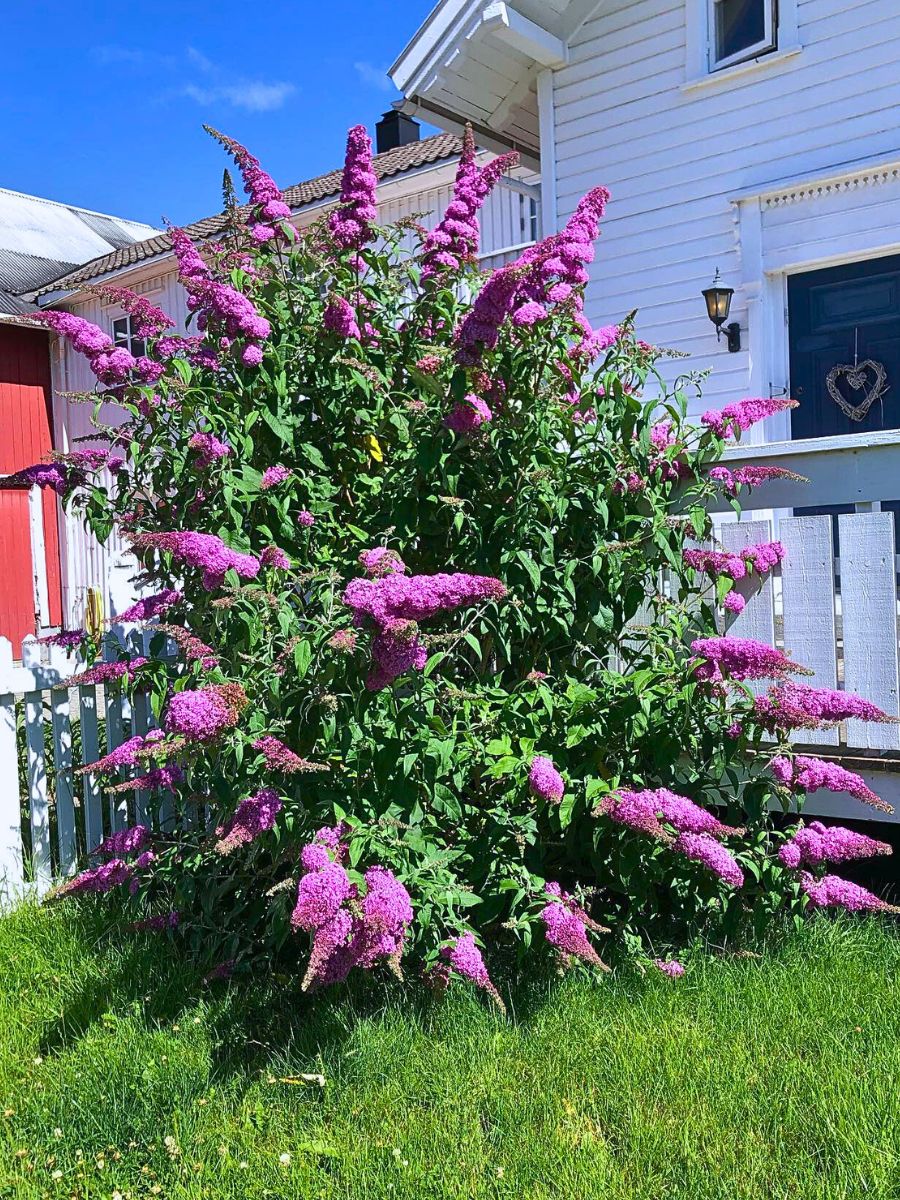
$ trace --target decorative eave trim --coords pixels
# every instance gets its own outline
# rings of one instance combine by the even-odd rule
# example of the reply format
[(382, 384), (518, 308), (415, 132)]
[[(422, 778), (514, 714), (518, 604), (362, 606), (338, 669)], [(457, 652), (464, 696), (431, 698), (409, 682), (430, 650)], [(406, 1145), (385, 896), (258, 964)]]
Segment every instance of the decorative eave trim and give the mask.
[(760, 188), (748, 189), (731, 196), (732, 202), (739, 205), (755, 200), (763, 210), (779, 208), (806, 201), (851, 192), (900, 180), (900, 158), (894, 157), (889, 159), (870, 160), (815, 174), (804, 179), (782, 180)]

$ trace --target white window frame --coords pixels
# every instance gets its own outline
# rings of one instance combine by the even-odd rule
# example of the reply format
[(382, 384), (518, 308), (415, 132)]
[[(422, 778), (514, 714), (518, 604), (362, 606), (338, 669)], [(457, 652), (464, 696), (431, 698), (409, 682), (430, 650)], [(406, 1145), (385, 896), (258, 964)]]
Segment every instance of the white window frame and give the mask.
[(719, 60), (716, 56), (717, 32), (717, 8), (725, 0), (707, 0), (708, 52), (708, 68), (711, 73), (777, 51), (779, 35), (778, 0), (763, 0), (765, 32), (762, 40), (727, 57)]
[[(133, 331), (131, 314), (120, 313), (111, 317), (111, 326), (112, 338), (114, 345), (123, 347), (133, 354), (135, 353), (134, 348), (136, 342), (140, 347), (140, 355), (144, 355), (146, 351), (146, 340), (137, 337)], [(116, 325), (124, 321), (126, 325), (125, 336), (116, 331)]]

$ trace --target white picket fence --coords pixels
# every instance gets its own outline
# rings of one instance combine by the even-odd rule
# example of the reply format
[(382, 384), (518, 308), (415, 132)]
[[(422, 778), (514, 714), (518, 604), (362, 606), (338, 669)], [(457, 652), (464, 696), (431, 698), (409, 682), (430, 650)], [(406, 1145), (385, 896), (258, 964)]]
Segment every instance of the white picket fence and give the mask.
[[(102, 686), (82, 686), (72, 689), (61, 685), (79, 669), (77, 660), (56, 648), (47, 649), (26, 638), (21, 664), (13, 663), (10, 641), (0, 637), (0, 907), (26, 894), (43, 895), (54, 882), (73, 873), (78, 859), (97, 847), (105, 835), (139, 820), (158, 824), (167, 815), (148, 811), (148, 796), (141, 792), (105, 796), (98, 781), (90, 774), (75, 774), (81, 765), (91, 763), (135, 734), (145, 733), (152, 724), (147, 697), (137, 697), (133, 706), (119, 695), (106, 696)], [(129, 641), (133, 653), (146, 653), (145, 635), (135, 634)]]

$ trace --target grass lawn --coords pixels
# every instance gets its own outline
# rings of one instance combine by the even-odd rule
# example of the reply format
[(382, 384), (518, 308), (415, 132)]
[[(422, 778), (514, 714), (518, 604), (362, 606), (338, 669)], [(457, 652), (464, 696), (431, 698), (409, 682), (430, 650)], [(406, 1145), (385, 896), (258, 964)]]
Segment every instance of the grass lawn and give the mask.
[(443, 1004), (421, 1000), (405, 1011), (392, 987), (320, 997), (313, 1007), (288, 984), (277, 989), (198, 985), (197, 972), (152, 937), (111, 938), (99, 916), (72, 907), (44, 913), (26, 908), (0, 922), (0, 1196), (65, 1198), (200, 1197), (493, 1198), (808, 1200), (821, 1197), (896, 1198), (900, 1192), (900, 941), (889, 925), (817, 921), (785, 938), (762, 959), (709, 959), (675, 983), (663, 978), (567, 979), (518, 997), (513, 1018), (505, 1022), (459, 986)]

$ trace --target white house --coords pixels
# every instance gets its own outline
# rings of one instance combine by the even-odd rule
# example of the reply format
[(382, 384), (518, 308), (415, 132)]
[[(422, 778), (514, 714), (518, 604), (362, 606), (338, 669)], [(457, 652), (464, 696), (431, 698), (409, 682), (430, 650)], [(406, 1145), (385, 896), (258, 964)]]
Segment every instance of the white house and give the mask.
[[(771, 508), (722, 529), (723, 541), (744, 544), (771, 536), (773, 516), (789, 552), (783, 575), (750, 603), (733, 630), (786, 646), (815, 669), (814, 683), (859, 691), (899, 717), (895, 511), (900, 497), (900, 5), (889, 0), (441, 0), (390, 69), (405, 111), (452, 130), (471, 120), (481, 144), (497, 150), (515, 145), (540, 172), (543, 227), (561, 227), (587, 189), (603, 183), (612, 194), (587, 292), (587, 314), (596, 325), (614, 322), (636, 306), (640, 336), (689, 354), (663, 367), (672, 374), (712, 369), (697, 407), (713, 407), (747, 396), (796, 396), (801, 406), (758, 425), (734, 457), (787, 466), (810, 479), (808, 487), (780, 481), (753, 495)], [(900, 729), (851, 723), (839, 733), (819, 738), (827, 753), (862, 757), (865, 768), (888, 767), (887, 783), (874, 772), (871, 785), (900, 799)], [(730, 336), (718, 341), (702, 295), (717, 271), (733, 293)], [(864, 815), (862, 807), (839, 797), (843, 814)]]
[[(185, 292), (179, 283), (167, 233), (155, 232), (152, 236), (106, 253), (46, 284), (36, 295), (40, 307), (65, 308), (105, 328), (117, 343), (133, 348), (129, 319), (122, 309), (85, 290), (93, 284), (114, 283), (148, 296), (174, 319), (180, 331), (185, 332), (188, 314)], [(421, 139), (419, 123), (392, 109), (376, 126), (376, 151), (372, 164), (378, 176), (379, 220), (386, 225), (404, 216), (418, 215), (426, 228), (434, 225), (450, 200), (462, 142), (454, 132)], [(134, 601), (131, 582), (135, 563), (114, 535), (106, 545), (99, 545), (76, 516), (63, 518), (61, 533), (63, 621), (67, 628), (83, 624), (88, 589), (99, 589), (106, 615), (113, 615)], [(540, 197), (534, 171), (524, 168), (501, 180), (482, 212), (482, 258), (486, 265), (503, 263), (540, 235)], [(57, 338), (52, 352), (56, 449), (74, 448), (74, 439), (91, 434), (90, 406), (66, 399), (66, 393), (91, 390), (96, 384), (86, 360)], [(336, 203), (340, 192), (341, 169), (286, 188), (284, 194), (300, 227), (310, 224)], [(225, 226), (225, 216), (218, 215), (187, 225), (187, 233), (199, 240), (216, 236)], [(488, 151), (481, 151), (482, 162), (494, 156)]]

